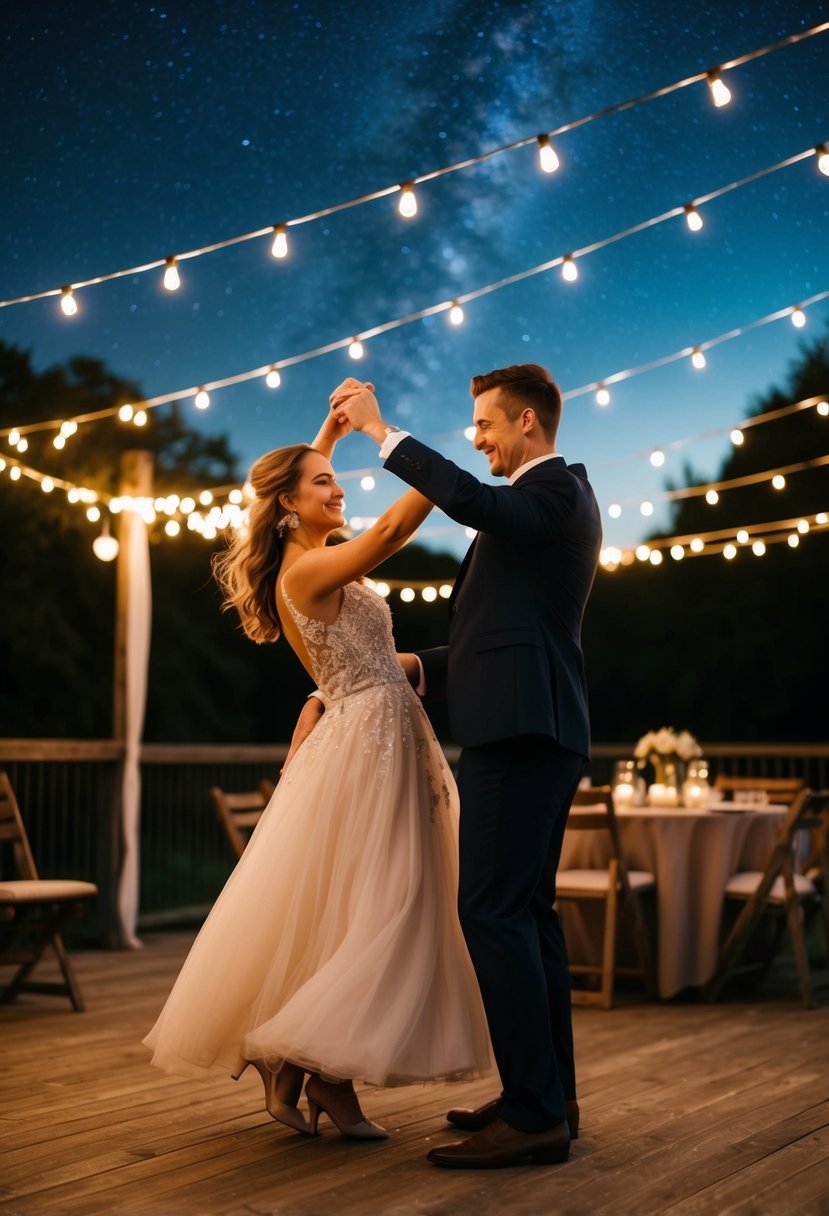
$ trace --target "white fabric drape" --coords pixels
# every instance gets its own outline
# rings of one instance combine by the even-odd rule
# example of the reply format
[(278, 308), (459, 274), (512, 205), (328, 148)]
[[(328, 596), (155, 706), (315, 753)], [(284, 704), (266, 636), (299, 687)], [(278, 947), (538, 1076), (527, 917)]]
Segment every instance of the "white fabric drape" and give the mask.
[(122, 944), (134, 948), (142, 945), (135, 932), (139, 905), (140, 783), (140, 752), (145, 710), (151, 627), (152, 600), (148, 537), (146, 522), (137, 512), (123, 512), (121, 519), (120, 536), (123, 560), (127, 563), (129, 595), (126, 607), (125, 646), (126, 688), (125, 723), (125, 749), (122, 792), (122, 829), (123, 853), (118, 892), (118, 909)]

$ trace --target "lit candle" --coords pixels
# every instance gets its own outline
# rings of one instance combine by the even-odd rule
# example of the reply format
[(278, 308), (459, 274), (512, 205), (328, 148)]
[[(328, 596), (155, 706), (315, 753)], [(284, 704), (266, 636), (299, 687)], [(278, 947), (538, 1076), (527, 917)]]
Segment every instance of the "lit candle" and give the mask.
[(650, 786), (648, 791), (650, 803), (655, 806), (676, 806), (678, 803), (678, 793), (675, 786), (661, 783), (655, 783)]
[(697, 783), (686, 782), (683, 789), (684, 803), (686, 807), (696, 809), (703, 809), (707, 807), (709, 790), (707, 786)]
[(629, 806), (633, 803), (634, 797), (634, 788), (632, 784), (627, 782), (621, 782), (614, 787), (614, 800), (617, 805), (622, 806)]

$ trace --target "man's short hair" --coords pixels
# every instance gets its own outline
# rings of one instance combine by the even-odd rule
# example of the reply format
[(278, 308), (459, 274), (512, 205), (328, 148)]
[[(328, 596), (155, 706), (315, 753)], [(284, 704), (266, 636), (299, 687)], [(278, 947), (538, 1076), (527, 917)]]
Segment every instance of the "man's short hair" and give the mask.
[(530, 363), (510, 366), (472, 377), (470, 385), (471, 395), (476, 398), (490, 389), (497, 388), (501, 390), (499, 404), (510, 421), (515, 421), (526, 407), (532, 408), (545, 434), (554, 441), (560, 419), (562, 406), (561, 392), (548, 370), (536, 364)]

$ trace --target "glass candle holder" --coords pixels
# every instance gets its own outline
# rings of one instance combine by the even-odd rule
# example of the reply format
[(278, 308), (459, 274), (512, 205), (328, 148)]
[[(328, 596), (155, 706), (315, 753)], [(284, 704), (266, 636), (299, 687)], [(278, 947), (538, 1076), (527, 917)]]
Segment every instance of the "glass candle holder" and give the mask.
[(688, 761), (683, 786), (683, 800), (686, 807), (692, 809), (705, 809), (709, 806), (710, 794), (709, 774), (710, 766), (706, 759), (699, 757)]
[(618, 760), (614, 768), (613, 791), (614, 804), (617, 808), (630, 807), (636, 802), (637, 778), (636, 760)]

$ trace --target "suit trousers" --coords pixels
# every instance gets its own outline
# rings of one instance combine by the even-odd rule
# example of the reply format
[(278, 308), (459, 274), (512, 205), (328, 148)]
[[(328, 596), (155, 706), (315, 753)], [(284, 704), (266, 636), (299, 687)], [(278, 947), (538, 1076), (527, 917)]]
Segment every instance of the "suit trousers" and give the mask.
[(585, 764), (584, 758), (559, 746), (553, 739), (542, 736), (525, 736), (463, 749), (459, 762), (460, 820), (459, 916), (482, 995), (503, 1090), (502, 1118), (521, 1132), (545, 1131), (565, 1119), (564, 1102), (576, 1096), (569, 971), (563, 935), (554, 905), (556, 875), (568, 812)]

